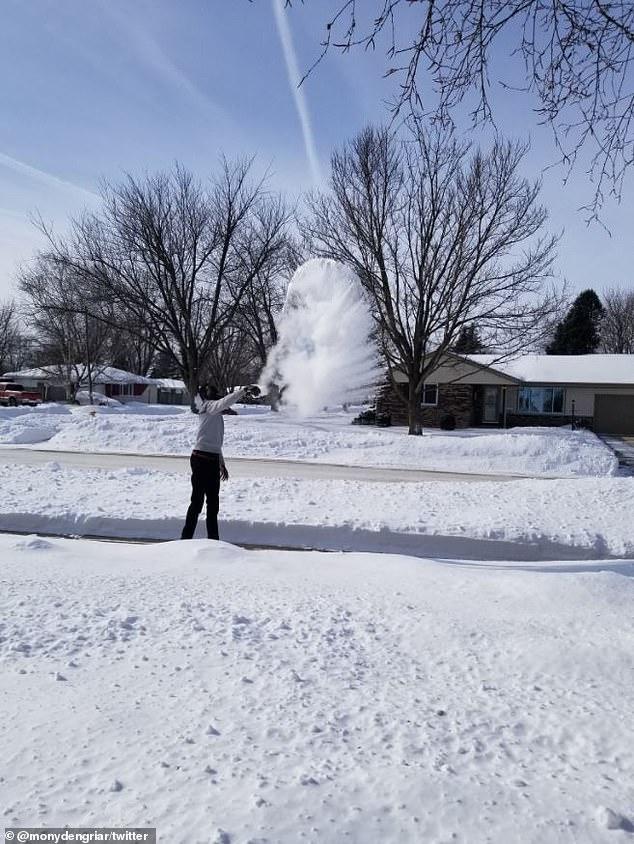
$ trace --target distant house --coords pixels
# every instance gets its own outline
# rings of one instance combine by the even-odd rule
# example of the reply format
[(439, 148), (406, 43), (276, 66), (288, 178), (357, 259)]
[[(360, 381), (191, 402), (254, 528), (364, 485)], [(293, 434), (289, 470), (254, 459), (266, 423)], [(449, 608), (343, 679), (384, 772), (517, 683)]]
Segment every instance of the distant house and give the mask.
[[(511, 360), (498, 362), (494, 355), (469, 355), (447, 354), (440, 368), (433, 373), (423, 391), (421, 407), (423, 425), (440, 426), (442, 417), (453, 415), (457, 427), (560, 426), (574, 421), (599, 433), (634, 436), (634, 355), (525, 355)], [(407, 424), (406, 410), (390, 388), (386, 387), (378, 398), (377, 409), (391, 414), (393, 424)], [(397, 381), (407, 384), (407, 377), (397, 375)]]
[(152, 384), (149, 389), (149, 396), (148, 401), (155, 404), (178, 405), (188, 405), (190, 401), (189, 393), (183, 381), (179, 379), (163, 378), (152, 378)]
[[(189, 404), (189, 396), (183, 382), (175, 379), (155, 379), (107, 366), (94, 367), (92, 378), (93, 392), (124, 403), (134, 401), (138, 402), (166, 404)], [(32, 387), (42, 394), (44, 401), (71, 401), (71, 383), (78, 390), (86, 391), (88, 387), (88, 373), (85, 365), (77, 364), (68, 367), (54, 366), (47, 366), (15, 372), (4, 373), (3, 378), (18, 381), (26, 387)]]

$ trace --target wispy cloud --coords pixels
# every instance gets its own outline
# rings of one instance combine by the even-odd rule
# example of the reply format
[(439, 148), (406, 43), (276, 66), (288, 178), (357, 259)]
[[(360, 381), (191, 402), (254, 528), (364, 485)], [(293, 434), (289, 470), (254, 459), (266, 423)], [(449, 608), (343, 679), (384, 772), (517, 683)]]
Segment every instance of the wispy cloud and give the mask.
[(127, 5), (125, 13), (109, 0), (100, 4), (103, 12), (110, 17), (119, 32), (133, 49), (137, 59), (159, 79), (201, 111), (211, 114), (217, 120), (229, 121), (229, 117), (223, 108), (197, 86), (189, 76), (175, 64), (148, 30), (147, 21), (140, 23), (129, 14), (131, 7)]
[(290, 85), (301, 126), (306, 155), (311, 172), (313, 182), (317, 185), (321, 182), (321, 174), (308, 107), (303, 87), (300, 87), (301, 77), (291, 31), (286, 13), (284, 9), (284, 0), (272, 0), (273, 9), (278, 33), (282, 46)]
[(48, 172), (44, 171), (12, 157), (4, 153), (0, 152), (0, 166), (8, 168), (14, 172), (45, 184), (50, 187), (61, 190), (74, 192), (92, 200), (99, 199), (98, 195), (82, 187)]

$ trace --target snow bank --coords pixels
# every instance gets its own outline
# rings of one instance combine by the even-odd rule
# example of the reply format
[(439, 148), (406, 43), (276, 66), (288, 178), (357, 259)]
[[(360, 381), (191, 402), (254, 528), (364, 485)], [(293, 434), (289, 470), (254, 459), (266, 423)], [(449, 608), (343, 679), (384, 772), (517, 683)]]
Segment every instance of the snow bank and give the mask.
[[(374, 483), (333, 480), (297, 480), (290, 478), (233, 478), (221, 488), (221, 535), (228, 540), (248, 543), (349, 550), (394, 551), (416, 555), (477, 559), (521, 559), (525, 560), (599, 558), (609, 555), (634, 556), (630, 514), (634, 511), (634, 478), (611, 478), (547, 481), (476, 482)], [(0, 476), (12, 479), (0, 492), (0, 528), (7, 530), (40, 531), (67, 534), (79, 533), (119, 537), (168, 539), (179, 537), (190, 494), (189, 475), (135, 468), (112, 470), (73, 468), (54, 463), (37, 466), (8, 464), (0, 467)]]
[(8, 826), (155, 826), (160, 841), (292, 844), (296, 843), (489, 841), (511, 844), (621, 841), (632, 820), (631, 773), (634, 762), (634, 693), (632, 674), (634, 580), (614, 573), (542, 573), (447, 565), (393, 556), (247, 552), (218, 543), (196, 542), (143, 547), (0, 537), (3, 571), (0, 652), (3, 692), (3, 821)]
[(2, 441), (6, 444), (36, 444), (48, 441), (58, 432), (56, 428), (31, 425), (21, 430), (11, 431), (5, 434)]
[[(493, 431), (477, 429), (445, 432), (427, 430), (423, 437), (407, 437), (404, 429), (371, 429), (350, 425), (354, 414), (338, 411), (323, 413), (302, 421), (255, 406), (238, 406), (239, 416), (225, 417), (225, 455), (233, 457), (303, 460), (350, 465), (535, 476), (580, 476), (615, 475), (619, 465), (612, 451), (590, 432), (555, 428), (525, 428)], [(195, 439), (198, 420), (187, 408), (155, 405), (134, 404), (119, 408), (83, 407), (56, 409), (51, 415), (42, 409), (18, 408), (7, 414), (0, 413), (0, 444), (43, 442), (39, 435), (30, 441), (29, 430), (45, 428), (52, 432), (44, 447), (53, 450), (136, 453), (189, 454)]]

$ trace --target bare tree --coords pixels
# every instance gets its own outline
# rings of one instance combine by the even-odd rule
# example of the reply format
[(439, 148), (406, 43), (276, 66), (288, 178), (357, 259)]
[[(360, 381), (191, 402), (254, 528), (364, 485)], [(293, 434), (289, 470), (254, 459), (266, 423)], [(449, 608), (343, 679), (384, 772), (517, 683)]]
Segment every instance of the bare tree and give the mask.
[(129, 175), (122, 184), (103, 184), (103, 211), (85, 215), (73, 223), (71, 236), (67, 241), (55, 239), (49, 231), (50, 254), (59, 262), (74, 269), (97, 294), (96, 298), (135, 320), (167, 358), (172, 359), (193, 398), (211, 355), (232, 320), (246, 289), (257, 274), (263, 271), (285, 243), (288, 214), (281, 200), (266, 193), (263, 183), (250, 180), (251, 162), (242, 160), (232, 164), (223, 160), (220, 173), (205, 187), (179, 164), (172, 171), (137, 179)]
[(5, 372), (19, 369), (23, 362), (25, 341), (21, 331), (17, 306), (12, 299), (0, 304), (0, 376)]
[[(128, 312), (121, 312), (116, 314), (112, 314), (108, 321), (112, 326), (109, 355), (112, 366), (123, 370), (144, 376), (148, 376), (156, 363), (157, 355), (157, 344), (153, 336), (149, 333), (145, 324), (141, 322)], [(99, 313), (103, 313), (102, 307)]]
[(235, 323), (248, 339), (260, 370), (265, 366), (269, 351), (277, 342), (278, 335), (276, 322), (283, 308), (290, 278), (301, 262), (301, 253), (298, 245), (289, 238), (285, 248), (277, 253), (276, 260), (272, 261), (252, 278), (236, 313)]
[(600, 332), (600, 346), (603, 352), (619, 354), (634, 354), (634, 291), (612, 289), (606, 291), (603, 296), (604, 312), (601, 323)]
[[(595, 178), (596, 192), (592, 206), (595, 212), (603, 200), (603, 183), (609, 184), (614, 194), (621, 195), (624, 173), (634, 160), (633, 118), (634, 114), (634, 4), (629, 0), (418, 0), (363, 0), (337, 0), (326, 24), (320, 54), (313, 67), (333, 48), (345, 52), (382, 47), (386, 54), (386, 76), (393, 75), (399, 80), (394, 109), (398, 113), (404, 106), (446, 122), (458, 104), (469, 103), (475, 122), (493, 119), (490, 92), (493, 83), (535, 94), (537, 119), (550, 125), (565, 164), (572, 164), (586, 145), (591, 155), (590, 170)], [(492, 69), (500, 71), (501, 79), (491, 78)]]
[(24, 309), (35, 336), (40, 361), (64, 380), (72, 399), (82, 382), (86, 381), (92, 404), (94, 378), (101, 372), (108, 361), (109, 352), (112, 345), (112, 330), (110, 324), (94, 314), (104, 306), (92, 299), (81, 277), (73, 268), (50, 257), (41, 256), (29, 267), (22, 270), (19, 277), (19, 287), (26, 298)]
[[(331, 194), (314, 194), (309, 201), (310, 216), (304, 224), (304, 232), (318, 254), (345, 262), (358, 274), (366, 290), (377, 324), (379, 341), (394, 390), (407, 407), (410, 433), (419, 431), (421, 395), (424, 384), (460, 336), (463, 327), (475, 322), (485, 345), (508, 355), (537, 341), (549, 312), (558, 303), (546, 295), (545, 282), (550, 273), (556, 240), (542, 233), (548, 214), (538, 203), (539, 184), (520, 178), (518, 170), (526, 149), (521, 145), (499, 142), (486, 154), (459, 143), (449, 133), (436, 129), (429, 134), (417, 122), (408, 136), (401, 141), (385, 129), (366, 129), (332, 157)], [(398, 383), (397, 371), (407, 376), (408, 384)]]
[(256, 380), (261, 368), (250, 337), (238, 326), (232, 324), (225, 327), (223, 332), (208, 359), (207, 366), (207, 378), (222, 391), (240, 384), (251, 383)]

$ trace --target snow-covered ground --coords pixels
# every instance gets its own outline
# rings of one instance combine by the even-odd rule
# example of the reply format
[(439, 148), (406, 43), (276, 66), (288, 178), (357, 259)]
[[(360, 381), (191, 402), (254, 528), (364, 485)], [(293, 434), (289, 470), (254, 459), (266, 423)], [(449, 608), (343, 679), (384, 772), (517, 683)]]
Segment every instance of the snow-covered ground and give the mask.
[(185, 844), (298, 844), (465, 842), (469, 844), (591, 844), (629, 841), (634, 817), (634, 676), (634, 581), (631, 566), (599, 573), (581, 563), (567, 574), (547, 565), (538, 570), (358, 554), (250, 552), (205, 540), (145, 547), (0, 536), (2, 567), (0, 658), (2, 689), (0, 808), (6, 826), (154, 826), (159, 840)]
[[(634, 555), (634, 533), (630, 522), (634, 507), (634, 478), (537, 479), (494, 482), (373, 483), (348, 480), (313, 480), (286, 478), (232, 478), (221, 490), (221, 536), (233, 542), (346, 550), (398, 551), (412, 554), (481, 559), (543, 559)], [(0, 476), (5, 480), (0, 497), (0, 529), (119, 537), (170, 539), (179, 537), (191, 490), (188, 473), (163, 472), (137, 467), (112, 470), (70, 467), (53, 461), (38, 467), (0, 462)], [(200, 520), (199, 531), (204, 530), (204, 519)]]
[[(239, 407), (240, 415), (225, 417), (225, 454), (230, 457), (279, 458), (366, 466), (433, 469), (448, 471), (570, 477), (616, 474), (618, 467), (613, 453), (591, 433), (560, 428), (529, 428), (490, 431), (479, 429), (446, 432), (427, 430), (423, 437), (408, 437), (403, 428), (383, 429), (351, 426), (356, 411), (332, 411), (302, 421), (257, 407)], [(0, 445), (22, 445), (55, 450), (100, 451), (140, 453), (189, 454), (195, 439), (197, 418), (184, 408), (138, 405), (119, 408), (81, 408), (58, 405), (43, 405), (37, 408), (0, 409)]]

